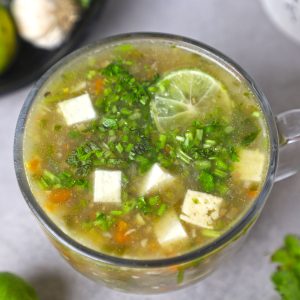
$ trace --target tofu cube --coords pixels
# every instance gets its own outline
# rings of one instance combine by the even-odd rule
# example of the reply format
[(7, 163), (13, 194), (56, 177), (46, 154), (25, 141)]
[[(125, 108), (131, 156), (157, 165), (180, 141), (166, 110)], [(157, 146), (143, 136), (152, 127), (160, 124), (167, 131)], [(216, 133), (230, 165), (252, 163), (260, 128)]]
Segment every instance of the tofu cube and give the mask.
[(94, 203), (102, 203), (121, 204), (121, 175), (122, 175), (121, 171), (96, 170), (94, 176)]
[(160, 245), (162, 246), (166, 246), (172, 244), (182, 241), (188, 238), (188, 236), (186, 232), (179, 219), (174, 210), (169, 210), (166, 214), (162, 216), (160, 220), (154, 225), (154, 232)]
[(96, 113), (93, 107), (89, 94), (88, 95), (87, 93), (80, 96), (67, 100), (58, 103), (58, 108), (61, 113), (62, 113), (67, 124), (69, 126), (79, 123), (84, 122), (95, 119), (96, 117)]
[(188, 223), (201, 227), (211, 229), (213, 228), (213, 222), (219, 217), (219, 213), (220, 207), (223, 201), (223, 199), (219, 197), (205, 193), (200, 192), (191, 190), (187, 190), (182, 207), (182, 214), (180, 215), (180, 219)]
[(239, 179), (244, 181), (257, 182), (261, 182), (265, 165), (265, 159), (266, 161), (265, 155), (264, 155), (258, 150), (248, 150), (244, 149), (239, 152), (239, 160), (234, 166), (234, 176)]
[(158, 191), (162, 189), (174, 181), (175, 177), (170, 174), (166, 171), (161, 168), (158, 163), (155, 163), (146, 175), (145, 175), (141, 185), (140, 191), (139, 191), (141, 195), (149, 194), (149, 193)]

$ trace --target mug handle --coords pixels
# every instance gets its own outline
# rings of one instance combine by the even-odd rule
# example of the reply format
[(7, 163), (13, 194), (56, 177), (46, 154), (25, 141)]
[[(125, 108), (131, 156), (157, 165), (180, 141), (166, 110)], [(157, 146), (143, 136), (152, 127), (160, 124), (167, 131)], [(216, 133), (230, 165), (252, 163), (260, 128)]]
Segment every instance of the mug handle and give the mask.
[(282, 180), (291, 176), (297, 173), (300, 169), (300, 109), (294, 109), (279, 114), (276, 118), (276, 121), (279, 138), (279, 159), (276, 174), (275, 182)]

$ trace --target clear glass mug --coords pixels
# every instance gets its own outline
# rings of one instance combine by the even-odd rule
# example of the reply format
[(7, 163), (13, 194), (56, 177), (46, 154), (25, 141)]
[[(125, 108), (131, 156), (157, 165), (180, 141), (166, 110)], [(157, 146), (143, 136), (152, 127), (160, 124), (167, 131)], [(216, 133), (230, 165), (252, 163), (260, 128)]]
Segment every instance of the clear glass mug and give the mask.
[[(132, 33), (108, 38), (78, 50), (64, 58), (49, 70), (33, 87), (21, 111), (16, 128), (14, 150), (15, 169), (20, 188), (27, 203), (39, 221), (44, 231), (63, 257), (78, 271), (88, 277), (109, 287), (128, 292), (149, 294), (170, 291), (195, 283), (213, 271), (228, 255), (232, 255), (244, 241), (247, 233), (259, 216), (274, 182), (292, 175), (298, 171), (299, 158), (295, 155), (296, 162), (290, 159), (296, 152), (293, 146), (300, 138), (300, 110), (291, 110), (274, 117), (267, 100), (251, 78), (241, 67), (218, 51), (197, 41), (183, 37), (166, 34), (154, 33)], [(29, 111), (44, 83), (58, 70), (66, 64), (81, 55), (87, 56), (94, 51), (98, 51), (107, 46), (123, 43), (129, 43), (136, 40), (161, 41), (179, 46), (204, 55), (216, 63), (221, 64), (241, 79), (247, 83), (257, 99), (265, 116), (269, 132), (270, 146), (270, 162), (266, 179), (261, 192), (244, 216), (229, 230), (208, 245), (185, 254), (170, 258), (151, 260), (136, 260), (110, 256), (90, 249), (80, 244), (68, 236), (53, 223), (39, 205), (32, 194), (25, 174), (23, 156), (23, 137)], [(280, 152), (279, 166), (276, 166)]]

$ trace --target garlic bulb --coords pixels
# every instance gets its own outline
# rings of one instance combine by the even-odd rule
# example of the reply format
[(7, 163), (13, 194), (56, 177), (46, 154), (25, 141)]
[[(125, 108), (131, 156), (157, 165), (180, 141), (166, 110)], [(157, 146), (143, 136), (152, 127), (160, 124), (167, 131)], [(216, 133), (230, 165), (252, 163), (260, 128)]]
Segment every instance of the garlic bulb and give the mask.
[(72, 29), (79, 17), (80, 9), (74, 0), (13, 0), (11, 6), (11, 10), (15, 20), (20, 36), (27, 41), (40, 48), (51, 49), (55, 48), (61, 45)]

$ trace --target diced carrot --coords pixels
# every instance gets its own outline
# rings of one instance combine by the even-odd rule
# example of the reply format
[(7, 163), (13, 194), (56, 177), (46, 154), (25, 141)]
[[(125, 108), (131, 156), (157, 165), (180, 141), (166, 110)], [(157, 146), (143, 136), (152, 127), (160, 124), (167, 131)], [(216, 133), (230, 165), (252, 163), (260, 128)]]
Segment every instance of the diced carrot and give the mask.
[(101, 93), (104, 87), (104, 80), (101, 78), (97, 78), (94, 82), (94, 90), (97, 94)]
[(251, 189), (247, 191), (247, 196), (252, 199), (256, 197), (258, 193), (258, 191), (257, 190), (253, 190)]
[(128, 229), (128, 225), (125, 221), (121, 220), (117, 223), (117, 229), (120, 231), (124, 232)]
[(125, 244), (129, 242), (130, 241), (130, 237), (129, 235), (125, 235), (128, 228), (128, 224), (125, 221), (121, 220), (116, 224), (116, 229), (114, 235), (114, 240), (119, 244)]
[(56, 210), (57, 206), (56, 204), (48, 200), (47, 200), (44, 205), (45, 210), (49, 212), (54, 212)]
[(41, 160), (39, 158), (35, 158), (27, 162), (26, 166), (28, 170), (32, 173), (36, 174), (40, 172), (41, 170)]
[(63, 203), (69, 200), (71, 196), (71, 191), (66, 189), (58, 189), (51, 191), (51, 192), (48, 197), (48, 200), (52, 202), (53, 203)]
[(148, 245), (148, 249), (153, 252), (157, 251), (158, 249), (158, 244), (152, 241), (152, 243), (151, 241)]

